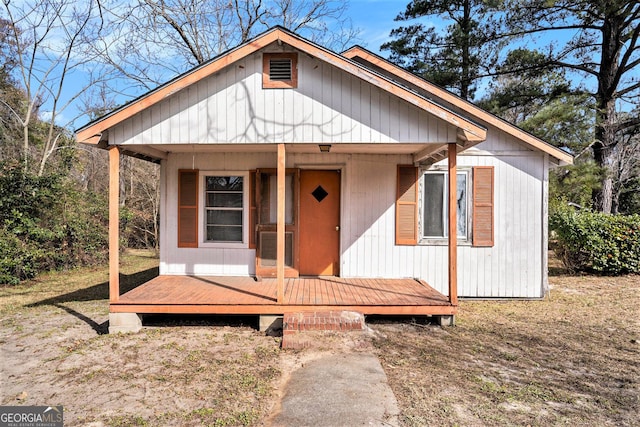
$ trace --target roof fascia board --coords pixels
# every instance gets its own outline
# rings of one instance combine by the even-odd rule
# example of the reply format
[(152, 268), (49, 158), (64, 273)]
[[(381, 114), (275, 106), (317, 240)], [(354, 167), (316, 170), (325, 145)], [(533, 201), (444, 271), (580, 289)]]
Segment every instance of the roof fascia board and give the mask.
[(88, 144), (95, 144), (100, 141), (100, 136), (102, 132), (196, 82), (261, 49), (278, 40), (290, 45), (301, 51), (318, 58), (342, 70), (358, 77), (386, 91), (407, 101), (462, 130), (466, 134), (470, 136), (470, 141), (480, 142), (486, 139), (486, 129), (481, 126), (446, 108), (411, 91), (400, 86), (387, 78), (365, 68), (351, 60), (328, 50), (320, 47), (295, 35), (280, 27), (276, 27), (271, 30), (243, 45), (181, 76), (108, 115), (81, 128), (76, 131), (76, 141)]
[(479, 120), (494, 126), (540, 150), (551, 155), (557, 159), (562, 163), (569, 164), (573, 164), (573, 156), (524, 131), (492, 114), (487, 112), (473, 104), (415, 75), (359, 46), (354, 46), (343, 53), (342, 55), (351, 59), (358, 57), (396, 76), (433, 94), (443, 100), (473, 115)]
[(270, 44), (278, 39), (280, 29), (268, 32), (257, 38), (223, 55), (152, 91), (138, 99), (106, 116), (76, 131), (76, 141), (93, 145), (99, 141), (98, 136), (105, 130), (119, 123), (181, 90), (217, 72), (231, 64)]
[(348, 58), (303, 40), (292, 34), (283, 32), (281, 40), (286, 43), (312, 56), (319, 58), (336, 67), (360, 78), (384, 90), (409, 102), (462, 130), (466, 133), (473, 135), (470, 140), (477, 142), (484, 141), (486, 137), (486, 129), (458, 114), (432, 101), (399, 85), (391, 80), (368, 69)]

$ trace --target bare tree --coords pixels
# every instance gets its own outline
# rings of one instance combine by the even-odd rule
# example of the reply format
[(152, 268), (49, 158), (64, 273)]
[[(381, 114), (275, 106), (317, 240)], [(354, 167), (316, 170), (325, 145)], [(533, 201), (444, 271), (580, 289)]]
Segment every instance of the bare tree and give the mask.
[(10, 34), (11, 23), (7, 20), (0, 17), (0, 160), (14, 159), (20, 158), (21, 146), (18, 144), (21, 139), (21, 126), (20, 122), (17, 118), (16, 112), (21, 111), (21, 107), (24, 103), (24, 93), (17, 85), (13, 74), (16, 64), (16, 49)]
[(124, 185), (127, 192), (127, 207), (133, 214), (126, 235), (129, 247), (147, 248), (159, 251), (159, 227), (160, 193), (159, 180), (160, 170), (158, 165), (138, 159), (131, 158), (128, 168), (124, 171), (129, 182)]
[[(85, 88), (96, 82), (95, 76), (88, 72), (88, 58), (82, 54), (82, 45), (86, 43), (85, 32), (89, 26), (100, 20), (100, 4), (93, 0), (80, 1), (66, 0), (41, 0), (14, 2), (3, 0), (4, 11), (7, 17), (5, 26), (15, 53), (14, 75), (17, 82), (24, 92), (26, 103), (23, 109), (15, 109), (2, 100), (4, 106), (9, 110), (22, 129), (22, 154), (25, 173), (30, 169), (31, 160), (35, 160), (38, 174), (42, 175), (48, 161), (60, 147), (60, 142), (69, 136), (65, 126), (71, 120), (63, 116)], [(85, 72), (81, 79), (86, 84), (76, 87), (78, 79), (72, 79), (75, 74)], [(41, 123), (46, 123), (46, 129), (41, 128)], [(75, 89), (69, 90), (72, 85)]]
[[(614, 158), (621, 140), (618, 135), (640, 124), (640, 117), (634, 115), (626, 120), (619, 120), (622, 103), (637, 108), (640, 104), (640, 80), (637, 73), (640, 68), (640, 3), (636, 0), (576, 0), (570, 1), (504, 0), (506, 32), (501, 36), (510, 39), (519, 38), (529, 42), (543, 35), (548, 42), (543, 59), (536, 64), (538, 68), (563, 69), (585, 77), (585, 85), (590, 87), (595, 106), (595, 118), (594, 141), (592, 145), (593, 156), (597, 165), (603, 169), (601, 184), (592, 194), (593, 204), (597, 210), (607, 213), (612, 211)], [(516, 66), (508, 72), (521, 73), (522, 69)]]
[[(620, 142), (614, 147), (611, 172), (612, 176), (612, 213), (618, 213), (623, 195), (628, 193), (637, 195), (640, 190), (640, 124), (632, 127), (626, 127), (621, 135), (617, 136)], [(622, 114), (620, 120), (626, 122), (630, 121), (634, 116), (639, 118), (640, 110), (636, 110), (635, 114)]]
[[(92, 43), (86, 45), (93, 60), (110, 69), (119, 79), (110, 81), (108, 85), (94, 85), (82, 95), (86, 110), (92, 118), (115, 107), (114, 100), (150, 89), (182, 72), (207, 61), (224, 51), (246, 41), (260, 32), (275, 25), (282, 25), (302, 34), (313, 41), (320, 41), (341, 48), (355, 36), (345, 12), (348, 4), (335, 0), (139, 0), (125, 4), (116, 0), (102, 0), (105, 22), (101, 27), (91, 27), (95, 31), (85, 36), (91, 38)], [(159, 183), (157, 166), (133, 159), (122, 159), (120, 182), (120, 200), (126, 212), (131, 212), (125, 232), (129, 246), (158, 247)], [(93, 156), (83, 155), (92, 165), (86, 168), (86, 185), (92, 189), (95, 177), (103, 173)]]
[(354, 27), (347, 15), (348, 7), (348, 1), (324, 0), (274, 0), (274, 6), (270, 11), (264, 24), (267, 26), (280, 25), (294, 32), (299, 33), (310, 40), (338, 51), (344, 50), (357, 39), (358, 30)]
[(336, 0), (138, 0), (127, 6), (115, 1), (104, 4), (109, 13), (110, 24), (105, 26), (102, 35), (93, 46), (94, 53), (139, 90), (148, 90), (178, 74), (206, 61), (225, 51), (246, 41), (260, 32), (276, 25), (281, 25), (299, 33), (313, 41), (338, 49), (355, 39), (356, 34), (346, 13), (348, 2)]

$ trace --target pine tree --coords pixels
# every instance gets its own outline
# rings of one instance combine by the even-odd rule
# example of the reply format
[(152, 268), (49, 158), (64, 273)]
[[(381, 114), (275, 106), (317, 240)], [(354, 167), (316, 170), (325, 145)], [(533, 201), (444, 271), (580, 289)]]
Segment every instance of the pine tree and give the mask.
[[(640, 106), (640, 3), (635, 0), (587, 0), (569, 1), (527, 0), (505, 0), (502, 36), (504, 40), (529, 42), (537, 39), (550, 40), (547, 46), (539, 50), (540, 56), (537, 64), (519, 64), (514, 62), (508, 72), (519, 73), (526, 68), (564, 69), (583, 77), (594, 101), (595, 119), (592, 150), (595, 162), (603, 170), (601, 185), (593, 191), (592, 200), (595, 209), (607, 213), (612, 212), (614, 185), (614, 165), (617, 153), (621, 151), (619, 145), (625, 143), (624, 135), (640, 124), (640, 117), (636, 115), (621, 115), (620, 105), (632, 106)], [(568, 38), (566, 43), (557, 42)]]
[[(491, 3), (483, 0), (415, 0), (408, 4), (405, 11), (396, 17), (396, 21), (413, 22), (409, 25), (394, 29), (391, 33), (393, 40), (382, 45), (381, 49), (390, 51), (390, 59), (426, 79), (452, 91), (465, 99), (473, 99), (477, 88), (476, 83), (493, 64), (497, 57), (497, 45), (495, 41), (496, 31), (491, 12), (496, 10)], [(422, 22), (424, 17), (439, 22), (447, 22), (446, 28), (441, 28)]]

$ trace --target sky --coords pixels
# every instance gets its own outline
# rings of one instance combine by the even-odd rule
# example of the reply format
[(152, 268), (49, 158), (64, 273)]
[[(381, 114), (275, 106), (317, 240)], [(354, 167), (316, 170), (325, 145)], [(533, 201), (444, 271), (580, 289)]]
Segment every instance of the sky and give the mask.
[[(380, 46), (388, 40), (391, 30), (401, 25), (401, 23), (393, 21), (399, 12), (403, 11), (410, 0), (349, 0), (348, 5), (348, 15), (352, 22), (354, 29), (359, 31), (358, 39), (352, 44), (358, 44), (377, 54), (386, 57), (388, 52), (380, 52)], [(61, 123), (65, 122), (66, 117), (61, 117), (59, 121)]]
[[(386, 57), (389, 52), (381, 52), (380, 47), (383, 43), (389, 40), (389, 35), (392, 29), (402, 24), (393, 20), (404, 9), (410, 0), (349, 0), (347, 13), (352, 22), (353, 28), (359, 31), (358, 39), (354, 43), (362, 46), (373, 52)], [(75, 117), (77, 113), (69, 110), (76, 110), (72, 107), (59, 114), (56, 122), (61, 125), (67, 125), (71, 116)], [(80, 118), (78, 122), (74, 123), (75, 127), (85, 120)], [(47, 115), (46, 107), (43, 111), (45, 120)], [(130, 98), (123, 98), (119, 101), (124, 102)]]
[(408, 0), (351, 0), (349, 10), (354, 27), (361, 30), (360, 36), (362, 40), (359, 44), (371, 51), (380, 54), (380, 46), (385, 42), (389, 40), (389, 35), (392, 29), (400, 26), (401, 22), (395, 22), (394, 18), (407, 7)]
[[(397, 22), (393, 19), (402, 11), (404, 11), (409, 0), (349, 0), (347, 13), (351, 20), (354, 28), (360, 32), (356, 43), (384, 57), (388, 56), (389, 52), (380, 50), (380, 46), (390, 39), (390, 31), (407, 23)], [(78, 105), (72, 105), (70, 109), (65, 110), (57, 118), (56, 122), (61, 125), (68, 125), (71, 118), (76, 116), (80, 110)], [(438, 26), (439, 22), (432, 18), (423, 18), (423, 23)], [(86, 119), (81, 119), (71, 126), (75, 127)], [(14, 4), (29, 1), (25, 0), (14, 0)], [(70, 86), (76, 86), (74, 94), (78, 92), (77, 87), (78, 81)], [(46, 116), (46, 105), (41, 110)], [(482, 87), (480, 87), (477, 95), (481, 95)], [(73, 92), (74, 87), (70, 87), (68, 92)], [(123, 98), (117, 101), (122, 102), (128, 100)]]

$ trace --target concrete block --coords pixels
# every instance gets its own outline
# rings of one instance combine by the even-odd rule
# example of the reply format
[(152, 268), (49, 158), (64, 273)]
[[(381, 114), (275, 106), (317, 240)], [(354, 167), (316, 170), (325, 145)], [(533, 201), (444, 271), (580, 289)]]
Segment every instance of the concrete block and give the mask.
[(136, 313), (109, 313), (109, 334), (122, 333), (139, 332), (142, 327), (142, 316)]
[(453, 315), (438, 315), (440, 316), (436, 316), (438, 324), (441, 326), (455, 326), (455, 316)]
[(272, 336), (281, 336), (283, 327), (283, 315), (259, 315), (259, 330), (262, 332), (266, 332), (267, 335)]

